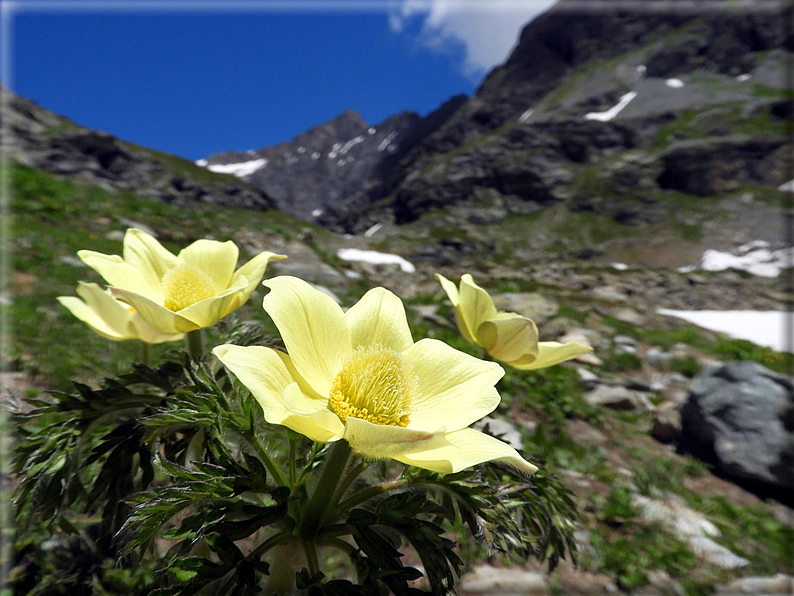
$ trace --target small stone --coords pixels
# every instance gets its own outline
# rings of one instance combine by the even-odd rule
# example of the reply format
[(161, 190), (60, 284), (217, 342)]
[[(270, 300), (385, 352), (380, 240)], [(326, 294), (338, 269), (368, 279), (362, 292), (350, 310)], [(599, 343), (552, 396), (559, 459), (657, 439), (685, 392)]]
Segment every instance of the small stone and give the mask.
[(614, 312), (613, 316), (617, 319), (623, 322), (638, 326), (645, 324), (645, 318), (636, 311), (630, 308), (620, 308)]
[(603, 361), (592, 353), (586, 353), (576, 358), (576, 361), (580, 363), (589, 365), (598, 366), (602, 365)]
[(80, 259), (75, 256), (71, 255), (63, 255), (57, 258), (58, 262), (76, 267), (80, 267), (81, 268), (86, 266)]
[(479, 594), (490, 596), (546, 596), (550, 593), (546, 578), (542, 573), (531, 572), (518, 568), (499, 568), (487, 565), (479, 565), (473, 570), (462, 577), (459, 586), (459, 593), (463, 596)]
[(628, 411), (649, 411), (654, 409), (654, 407), (645, 395), (639, 392), (630, 390), (622, 386), (613, 387), (605, 385), (598, 385), (595, 389), (584, 396), (586, 401), (591, 405), (602, 406), (610, 409)]
[(511, 422), (501, 419), (488, 416), (483, 418), (473, 425), (474, 428), (481, 431), (487, 426), (489, 434), (498, 438), (516, 449), (523, 449), (523, 443), (521, 435), (517, 428)]
[(737, 579), (717, 589), (716, 594), (719, 596), (736, 596), (745, 594), (755, 596), (789, 596), (794, 593), (794, 577), (782, 574), (779, 574), (773, 577), (746, 577)]
[(559, 303), (538, 293), (503, 293), (493, 297), (494, 303), (497, 308), (502, 311), (513, 312), (525, 317), (532, 319), (536, 324), (542, 324), (550, 320), (559, 310)]
[(651, 436), (662, 443), (666, 444), (675, 442), (681, 434), (681, 416), (679, 410), (672, 404), (665, 403), (656, 411), (651, 431)]
[(583, 367), (577, 366), (576, 370), (580, 378), (581, 384), (585, 389), (591, 389), (595, 387), (599, 380), (599, 377), (594, 373)]
[(136, 228), (157, 239), (158, 234), (150, 227), (145, 224), (135, 220), (127, 218), (119, 218), (119, 222), (131, 228)]
[(618, 335), (613, 338), (613, 343), (620, 345), (637, 346), (638, 342), (633, 338), (628, 336), (622, 335)]
[(598, 299), (614, 302), (624, 302), (628, 300), (628, 296), (623, 292), (612, 286), (602, 286), (592, 290), (592, 294)]
[(112, 241), (116, 241), (120, 242), (124, 240), (125, 232), (118, 230), (110, 230), (105, 236), (105, 238)]
[(645, 351), (644, 356), (645, 361), (651, 366), (658, 367), (666, 365), (669, 361), (673, 359), (673, 354), (666, 352), (654, 347), (650, 347)]

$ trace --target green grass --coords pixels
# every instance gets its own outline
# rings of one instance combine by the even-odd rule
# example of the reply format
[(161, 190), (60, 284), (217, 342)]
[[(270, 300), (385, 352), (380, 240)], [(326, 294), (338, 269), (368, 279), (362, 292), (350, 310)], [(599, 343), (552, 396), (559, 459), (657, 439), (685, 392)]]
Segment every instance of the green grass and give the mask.
[(613, 353), (603, 356), (603, 365), (599, 368), (606, 372), (625, 372), (641, 370), (643, 366), (642, 361), (639, 357), (631, 353)]
[(627, 335), (647, 344), (669, 349), (676, 343), (684, 343), (725, 361), (750, 360), (761, 364), (777, 372), (789, 372), (794, 364), (794, 354), (778, 352), (768, 347), (757, 345), (745, 340), (729, 338), (720, 334), (706, 332), (692, 324), (685, 324), (672, 331), (650, 328), (641, 328), (608, 316), (603, 319), (605, 323), (621, 334)]
[[(77, 250), (88, 249), (107, 254), (121, 254), (121, 243), (106, 237), (107, 232), (126, 228), (120, 218), (131, 218), (157, 230), (163, 245), (175, 252), (201, 236), (224, 240), (244, 231), (266, 234), (284, 234), (312, 226), (279, 212), (259, 212), (201, 204), (189, 211), (176, 206), (126, 193), (113, 193), (97, 187), (79, 185), (29, 167), (14, 166), (11, 171), (11, 265), (16, 281), (10, 315), (13, 325), (13, 343), (10, 356), (12, 369), (36, 373), (49, 388), (66, 388), (71, 378), (87, 374), (104, 376), (118, 373), (140, 356), (138, 342), (109, 342), (97, 336), (56, 302), (56, 296), (74, 295), (78, 281), (103, 282), (92, 270), (75, 264)], [(245, 316), (266, 320), (264, 312), (255, 306), (263, 291), (258, 290), (244, 310)], [(174, 344), (153, 347), (155, 356)], [(328, 232), (312, 229), (315, 236), (321, 237)], [(247, 254), (241, 254), (243, 262), (249, 258)]]

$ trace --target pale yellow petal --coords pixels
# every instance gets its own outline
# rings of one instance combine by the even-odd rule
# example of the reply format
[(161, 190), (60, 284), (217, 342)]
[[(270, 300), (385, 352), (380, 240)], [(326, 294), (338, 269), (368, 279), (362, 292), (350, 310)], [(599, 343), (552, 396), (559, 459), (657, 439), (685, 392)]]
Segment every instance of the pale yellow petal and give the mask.
[[(129, 228), (125, 234), (123, 246), (123, 252), (124, 260), (140, 271), (147, 283), (153, 290), (157, 288), (160, 293), (144, 293), (150, 298), (158, 302), (162, 300), (161, 282), (165, 273), (177, 264), (177, 258), (153, 237), (137, 228)], [(144, 294), (141, 290), (133, 287), (119, 286)], [(112, 282), (111, 285), (119, 285)]]
[(159, 285), (155, 289), (141, 271), (117, 255), (106, 255), (93, 251), (81, 250), (76, 254), (86, 265), (93, 269), (111, 286), (137, 292), (157, 300), (163, 295)]
[(135, 331), (136, 338), (146, 343), (155, 344), (183, 340), (184, 334), (169, 334), (160, 332), (147, 323), (140, 315), (136, 314), (132, 318), (131, 323)]
[(501, 399), (494, 386), (505, 373), (498, 363), (483, 361), (458, 351), (442, 342), (434, 339), (423, 339), (404, 352), (404, 356), (412, 368), (417, 380), (416, 393), (411, 400), (409, 429), (433, 430), (441, 426), (453, 431), (465, 427), (494, 410)]
[(539, 334), (537, 327), (532, 320), (513, 313), (499, 313), (496, 318), (482, 322), (477, 331), (477, 335), (483, 347), (495, 358), (504, 361), (514, 361), (528, 354), (537, 355)]
[(179, 316), (192, 322), (200, 328), (211, 326), (238, 308), (243, 304), (243, 297), (247, 282), (246, 278), (242, 277), (236, 280), (235, 284), (216, 295), (197, 302), (178, 311)]
[(461, 314), (466, 323), (467, 327), (472, 334), (475, 341), (478, 345), (482, 345), (481, 340), (476, 334), (481, 323), (487, 320), (497, 318), (497, 311), (489, 294), (483, 289), (476, 284), (470, 274), (464, 274), (461, 278), (459, 297)]
[(391, 292), (383, 288), (375, 288), (368, 291), (345, 315), (350, 328), (351, 342), (354, 349), (360, 346), (371, 346), (377, 344), (395, 351), (401, 352), (413, 345), (413, 341), (402, 301)]
[(215, 347), (213, 352), (229, 371), (236, 376), (262, 406), (265, 418), (270, 423), (283, 425), (303, 434), (313, 440), (323, 442), (338, 439), (343, 431), (343, 426), (337, 417), (326, 409), (314, 409), (314, 404), (303, 396), (297, 383), (295, 383), (279, 355), (275, 350), (259, 346), (244, 347), (227, 344)]
[(394, 458), (401, 454), (437, 448), (447, 444), (443, 427), (433, 431), (417, 430), (395, 426), (373, 424), (367, 421), (352, 417), (346, 417), (343, 438), (349, 442), (352, 449), (366, 457), (376, 459)]
[(319, 395), (326, 396), (330, 394), (331, 384), (352, 352), (349, 326), (341, 309), (332, 298), (299, 279), (287, 276), (280, 276), (263, 282), (271, 290), (264, 299), (263, 306), (278, 327), (292, 362), (305, 380)]
[(539, 351), (536, 359), (528, 363), (507, 363), (521, 370), (532, 370), (549, 367), (565, 361), (573, 359), (592, 351), (591, 347), (576, 343), (575, 342), (562, 344), (557, 342), (539, 342)]
[(110, 323), (84, 302), (77, 297), (69, 296), (57, 297), (58, 302), (68, 309), (74, 316), (87, 325), (95, 332), (101, 336), (114, 341), (119, 341), (131, 339), (124, 326), (120, 326)]
[(316, 401), (302, 393), (298, 383), (293, 383), (285, 389), (283, 397), (284, 398), (285, 414), (283, 420), (279, 423), (307, 437), (316, 442), (328, 442), (338, 440), (343, 436), (345, 428), (340, 419), (326, 407), (317, 408)]
[(247, 301), (262, 279), (270, 261), (277, 261), (286, 259), (286, 256), (277, 254), (266, 251), (255, 256), (239, 268), (234, 274), (232, 280), (233, 285), (239, 277), (245, 277), (248, 281), (244, 294), (244, 298), (243, 302)]
[(458, 290), (454, 283), (439, 274), (435, 274), (441, 284), (442, 288), (448, 296), (452, 305), (453, 305), (456, 324), (462, 335), (469, 341), (475, 344), (479, 345), (463, 314), (460, 302), (460, 298)]
[(212, 240), (200, 239), (181, 250), (178, 256), (179, 260), (196, 266), (209, 276), (213, 280), (218, 294), (230, 286), (239, 255), (239, 250), (233, 241), (220, 242)]
[(538, 470), (536, 466), (524, 460), (518, 452), (508, 444), (470, 428), (466, 428), (453, 432), (447, 433), (446, 438), (449, 444), (431, 449), (419, 449), (393, 458), (403, 463), (441, 473), (455, 473), (470, 467), (484, 462), (495, 461), (510, 465), (527, 474), (531, 474)]
[(459, 294), (458, 289), (455, 284), (440, 274), (436, 273), (436, 276), (441, 285), (443, 289), (446, 293), (453, 307), (457, 307), (459, 303)]
[(116, 298), (134, 307), (138, 314), (157, 331), (166, 334), (188, 333), (201, 327), (189, 320), (141, 295), (116, 287), (112, 287), (111, 291)]
[(326, 407), (329, 400), (329, 396), (322, 396), (316, 392), (300, 374), (289, 356), (285, 353), (278, 350), (275, 350), (277, 354), (295, 382), (297, 382), (302, 393), (309, 398), (317, 400), (317, 407)]

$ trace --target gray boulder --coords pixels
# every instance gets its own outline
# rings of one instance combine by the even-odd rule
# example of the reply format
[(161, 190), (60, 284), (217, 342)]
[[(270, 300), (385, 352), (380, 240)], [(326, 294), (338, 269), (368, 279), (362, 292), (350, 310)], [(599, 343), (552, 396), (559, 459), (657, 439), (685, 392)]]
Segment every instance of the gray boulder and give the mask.
[(726, 474), (743, 480), (762, 483), (785, 489), (794, 489), (794, 382), (791, 378), (773, 372), (754, 362), (735, 362), (700, 373), (691, 387), (689, 397), (682, 410), (682, 436), (690, 446), (705, 450), (714, 457), (716, 465)]

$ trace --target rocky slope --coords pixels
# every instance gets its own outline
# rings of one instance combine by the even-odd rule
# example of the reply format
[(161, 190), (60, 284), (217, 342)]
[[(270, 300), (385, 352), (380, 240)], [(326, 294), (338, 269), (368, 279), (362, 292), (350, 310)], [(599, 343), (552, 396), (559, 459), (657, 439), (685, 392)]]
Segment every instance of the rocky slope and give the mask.
[(505, 64), (490, 73), (475, 95), (434, 133), (412, 148), (398, 165), (394, 183), (366, 196), (356, 196), (337, 210), (338, 221), (352, 230), (385, 216), (403, 224), (441, 207), (478, 200), (488, 190), (512, 211), (543, 208), (565, 201), (571, 209), (597, 210), (625, 223), (658, 218), (661, 205), (657, 195), (674, 189), (694, 196), (723, 196), (748, 183), (775, 188), (790, 179), (786, 161), (791, 149), (784, 124), (790, 112), (786, 73), (794, 43), (783, 24), (792, 14), (757, 5), (758, 9), (687, 12), (677, 15), (654, 12), (584, 12), (564, 1), (525, 27), (518, 45)]
[[(671, 196), (694, 206), (705, 198), (731, 198), (749, 193), (778, 201), (775, 189), (789, 180), (791, 145), (786, 133), (792, 105), (787, 83), (794, 41), (784, 22), (792, 16), (785, 3), (763, 2), (743, 6), (687, 3), (683, 10), (586, 9), (586, 3), (564, 0), (526, 26), (513, 53), (503, 65), (491, 71), (472, 98), (456, 97), (425, 118), (403, 115), (385, 121), (371, 140), (364, 133), (366, 125), (350, 112), (282, 145), (248, 154), (221, 154), (208, 159), (209, 166), (268, 159), (254, 173), (246, 172), (246, 179), (273, 195), (284, 209), (322, 224), (346, 232), (360, 232), (379, 222), (405, 224), (442, 210), (464, 228), (473, 219), (503, 220), (513, 214), (532, 214), (563, 204), (567, 211), (597, 213), (626, 226), (641, 226), (664, 219)], [(397, 118), (401, 127), (393, 152), (379, 152), (382, 127)], [(321, 157), (310, 158), (310, 141)]]
[(274, 209), (275, 203), (265, 192), (235, 177), (210, 172), (182, 158), (148, 149), (123, 141), (105, 133), (85, 128), (62, 116), (57, 115), (24, 98), (19, 97), (1, 85), (0, 91), (4, 96), (0, 106), (0, 122), (2, 126), (2, 149), (11, 162), (32, 167), (108, 189), (134, 192), (139, 195), (188, 207), (203, 203), (260, 210)]

